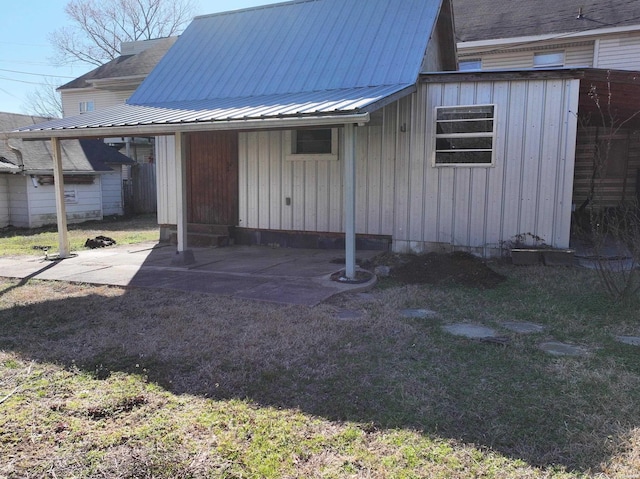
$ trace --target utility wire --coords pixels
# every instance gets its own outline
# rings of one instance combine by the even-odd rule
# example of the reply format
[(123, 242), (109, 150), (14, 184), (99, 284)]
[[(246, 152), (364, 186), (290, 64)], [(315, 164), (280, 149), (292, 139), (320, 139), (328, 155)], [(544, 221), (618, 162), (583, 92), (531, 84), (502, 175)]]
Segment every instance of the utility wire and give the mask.
[(13, 70), (5, 69), (1, 69), (0, 67), (0, 71), (5, 72), (15, 73), (34, 76), (45, 77), (49, 76), (59, 78), (74, 79), (78, 77), (72, 76), (50, 75), (47, 74), (33, 73), (26, 72)]

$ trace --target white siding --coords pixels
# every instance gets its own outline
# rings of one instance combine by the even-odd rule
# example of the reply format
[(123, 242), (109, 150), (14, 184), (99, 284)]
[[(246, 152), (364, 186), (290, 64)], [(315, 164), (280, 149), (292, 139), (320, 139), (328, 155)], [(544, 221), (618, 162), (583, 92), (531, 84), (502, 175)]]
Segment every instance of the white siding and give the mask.
[(63, 90), (61, 95), (64, 117), (80, 115), (80, 102), (94, 101), (94, 110), (100, 110), (112, 106), (124, 103), (130, 97), (133, 92), (129, 90), (121, 91), (116, 91), (100, 90), (92, 88), (74, 90)]
[[(395, 251), (420, 251), (453, 247), (468, 248), (484, 254), (496, 252), (504, 242), (515, 239), (516, 235), (530, 233), (557, 247), (567, 247), (569, 240), (573, 163), (577, 120), (571, 112), (577, 109), (579, 81), (575, 80), (548, 80), (423, 84), (416, 93), (383, 109), (381, 123), (357, 128), (356, 233), (392, 235)], [(343, 232), (342, 191), (343, 184), (342, 161), (291, 161), (284, 158), (284, 132), (240, 133), (239, 166), (240, 226), (264, 229)], [(433, 167), (434, 107), (487, 103), (497, 104), (496, 163), (491, 167)], [(286, 198), (291, 198), (291, 205), (286, 205)]]
[(177, 212), (176, 208), (177, 190), (177, 185), (175, 171), (175, 140), (173, 136), (161, 136), (156, 138), (155, 148), (156, 156), (157, 204), (158, 225), (173, 225), (177, 224)]
[(595, 65), (599, 68), (621, 69), (630, 70), (640, 70), (640, 33), (625, 33), (627, 34), (616, 36), (610, 36), (600, 39), (596, 53), (597, 64)]
[[(93, 184), (87, 185), (65, 185), (65, 190), (75, 190), (77, 201), (73, 203), (66, 203), (67, 221), (72, 224), (92, 220), (103, 220), (101, 205), (101, 184), (100, 177), (96, 176)], [(56, 212), (55, 193), (53, 185), (39, 185), (37, 188), (29, 181), (25, 183), (29, 206), (29, 227), (36, 227), (56, 223)]]
[(593, 66), (594, 58), (594, 41), (558, 45), (539, 43), (537, 41), (535, 48), (527, 48), (505, 49), (500, 50), (493, 48), (491, 52), (474, 51), (474, 50), (461, 48), (459, 51), (461, 61), (468, 58), (478, 59), (482, 59), (482, 70), (488, 70), (511, 69), (522, 69), (533, 68), (533, 61), (534, 53), (557, 51), (564, 51), (565, 55), (565, 67), (589, 67)]
[(9, 196), (10, 224), (16, 227), (30, 227), (29, 216), (29, 201), (27, 191), (27, 183), (30, 182), (30, 178), (20, 175), (12, 175), (7, 178)]
[(9, 190), (7, 178), (7, 175), (0, 174), (0, 228), (4, 227), (10, 224), (9, 207)]
[(122, 168), (116, 167), (117, 169), (112, 173), (102, 174), (100, 177), (102, 188), (102, 208), (104, 216), (115, 215), (124, 215), (122, 192)]

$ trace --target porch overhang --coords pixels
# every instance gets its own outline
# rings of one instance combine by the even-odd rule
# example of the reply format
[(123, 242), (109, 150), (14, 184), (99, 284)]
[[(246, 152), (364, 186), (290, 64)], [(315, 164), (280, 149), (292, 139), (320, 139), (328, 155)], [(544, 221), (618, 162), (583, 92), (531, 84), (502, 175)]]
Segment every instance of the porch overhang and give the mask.
[(287, 129), (336, 126), (348, 124), (364, 124), (370, 121), (370, 113), (416, 90), (415, 84), (395, 84), (378, 86), (237, 98), (221, 98), (203, 101), (182, 101), (143, 105), (125, 104), (77, 116), (54, 120), (22, 128), (6, 133), (7, 137), (28, 140), (90, 138), (98, 138), (118, 136), (160, 136), (201, 131)]

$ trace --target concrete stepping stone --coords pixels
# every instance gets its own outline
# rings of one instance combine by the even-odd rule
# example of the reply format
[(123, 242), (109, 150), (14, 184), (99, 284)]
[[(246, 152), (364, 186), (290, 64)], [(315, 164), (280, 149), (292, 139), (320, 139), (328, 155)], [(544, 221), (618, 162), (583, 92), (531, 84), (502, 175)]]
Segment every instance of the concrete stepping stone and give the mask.
[(429, 318), (433, 318), (437, 316), (437, 312), (429, 309), (403, 309), (400, 313), (403, 318), (425, 319)]
[(527, 322), (522, 322), (509, 321), (500, 323), (500, 326), (510, 331), (522, 334), (538, 333), (544, 331), (544, 326), (533, 323)]
[(582, 347), (556, 341), (549, 341), (539, 345), (540, 349), (549, 354), (557, 356), (584, 356), (589, 353)]
[(361, 311), (351, 310), (341, 310), (336, 314), (336, 318), (340, 320), (345, 321), (361, 319), (363, 318), (363, 315)]
[(640, 346), (640, 337), (632, 336), (616, 336), (615, 339), (619, 342), (630, 345), (636, 346)]
[(483, 326), (464, 323), (459, 323), (455, 324), (450, 324), (443, 326), (444, 331), (457, 336), (461, 336), (473, 339), (493, 338), (498, 336), (497, 335), (496, 331), (490, 328)]

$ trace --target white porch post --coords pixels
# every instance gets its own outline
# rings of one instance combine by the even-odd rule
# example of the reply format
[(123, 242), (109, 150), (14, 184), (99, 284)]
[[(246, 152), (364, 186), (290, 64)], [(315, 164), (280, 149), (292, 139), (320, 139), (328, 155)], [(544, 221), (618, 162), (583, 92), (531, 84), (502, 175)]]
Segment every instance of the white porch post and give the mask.
[(55, 198), (56, 202), (56, 211), (59, 249), (59, 258), (63, 259), (70, 256), (70, 248), (68, 236), (67, 225), (66, 210), (64, 198), (64, 180), (62, 162), (62, 155), (60, 142), (59, 138), (52, 137), (51, 142), (53, 154), (53, 165)]
[(175, 133), (175, 167), (177, 190), (176, 198), (177, 220), (177, 253), (175, 258), (172, 263), (178, 265), (186, 265), (195, 262), (193, 252), (187, 249), (187, 187), (186, 164), (186, 141), (184, 133)]
[(344, 127), (344, 170), (345, 192), (344, 201), (345, 223), (345, 277), (348, 279), (355, 279), (356, 275), (356, 241), (355, 224), (356, 172), (355, 164), (356, 150), (355, 124), (346, 124)]

